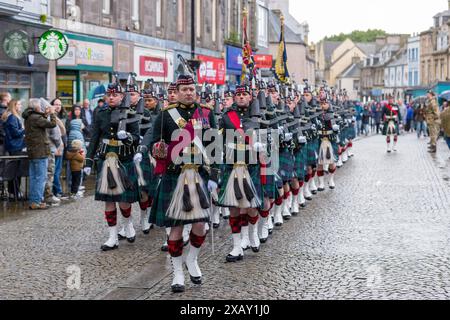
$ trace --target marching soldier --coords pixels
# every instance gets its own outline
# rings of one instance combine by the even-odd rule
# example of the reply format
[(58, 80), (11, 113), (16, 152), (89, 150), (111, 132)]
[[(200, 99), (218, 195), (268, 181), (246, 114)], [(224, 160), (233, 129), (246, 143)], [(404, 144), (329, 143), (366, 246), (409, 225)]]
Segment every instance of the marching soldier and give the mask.
[[(393, 96), (389, 94), (389, 99), (388, 104), (383, 107), (382, 115), (383, 121), (384, 119), (383, 135), (387, 136), (386, 140), (387, 144), (387, 152), (391, 153), (392, 150), (397, 152), (397, 146), (399, 131), (399, 127), (401, 120), (401, 116), (399, 108), (397, 104), (395, 104)], [(391, 138), (393, 135), (393, 146), (391, 149)]]
[(122, 86), (117, 82), (109, 85), (107, 91), (108, 107), (100, 110), (95, 119), (92, 139), (88, 149), (84, 171), (85, 175), (90, 175), (94, 162), (94, 156), (97, 155), (99, 159), (97, 165), (98, 172), (96, 182), (95, 200), (105, 202), (105, 215), (109, 228), (109, 238), (101, 248), (104, 252), (118, 248), (117, 215), (117, 202), (125, 223), (125, 235), (129, 243), (135, 242), (135, 231), (133, 227), (131, 216), (131, 204), (140, 201), (137, 175), (133, 160), (134, 152), (140, 141), (139, 119), (130, 112), (129, 103)]
[(435, 94), (431, 89), (427, 94), (427, 99), (425, 105), (426, 122), (429, 129), (430, 135), (430, 144), (428, 152), (432, 153), (436, 153), (437, 149), (437, 139), (439, 135), (440, 129), (440, 125), (439, 120), (440, 116), (439, 109)]
[[(182, 234), (184, 225), (192, 224), (192, 229), (190, 235), (190, 247), (185, 261), (191, 280), (194, 284), (202, 284), (202, 274), (198, 264), (198, 255), (206, 237), (205, 223), (209, 222), (210, 210), (209, 191), (217, 187), (217, 183), (209, 179), (208, 159), (205, 150), (207, 146), (196, 134), (203, 134), (207, 129), (216, 128), (214, 113), (210, 109), (196, 103), (196, 88), (192, 76), (180, 76), (177, 81), (177, 89), (178, 103), (167, 106), (156, 118), (152, 135), (147, 134), (139, 150), (145, 154), (150, 151), (157, 162), (155, 173), (162, 175), (151, 211), (150, 221), (158, 226), (171, 228), (168, 243), (169, 253), (172, 259), (173, 273), (172, 291), (176, 293), (185, 291), (185, 286), (182, 255), (184, 246)], [(191, 156), (202, 161), (192, 161)]]
[(328, 172), (330, 176), (329, 183), (330, 190), (335, 188), (334, 175), (336, 171), (336, 166), (338, 151), (337, 136), (339, 132), (339, 127), (337, 124), (333, 124), (334, 114), (331, 108), (330, 101), (326, 92), (322, 91), (320, 98), (320, 105), (322, 109), (322, 113), (319, 117), (321, 121), (321, 127), (319, 131), (320, 143), (318, 162), (319, 163), (317, 174), (319, 178), (319, 182), (318, 191), (322, 192), (325, 190), (324, 177), (325, 172), (324, 169), (328, 167)]
[[(258, 252), (260, 245), (257, 226), (259, 215), (258, 210), (263, 209), (263, 191), (260, 178), (260, 165), (253, 151), (261, 151), (265, 147), (257, 141), (256, 136), (259, 125), (250, 119), (260, 112), (254, 108), (256, 101), (251, 105), (252, 97), (250, 86), (244, 85), (237, 87), (235, 94), (235, 104), (230, 108), (226, 110), (222, 118), (220, 128), (224, 129), (225, 139), (225, 163), (221, 177), (222, 182), (218, 199), (218, 206), (230, 208), (230, 224), (233, 237), (233, 249), (225, 259), (229, 262), (235, 262), (243, 259), (244, 253), (241, 244), (241, 230), (243, 223), (248, 223), (248, 230), (250, 246), (254, 252)], [(253, 134), (249, 136), (245, 135), (249, 129)], [(228, 140), (227, 136), (234, 137)]]

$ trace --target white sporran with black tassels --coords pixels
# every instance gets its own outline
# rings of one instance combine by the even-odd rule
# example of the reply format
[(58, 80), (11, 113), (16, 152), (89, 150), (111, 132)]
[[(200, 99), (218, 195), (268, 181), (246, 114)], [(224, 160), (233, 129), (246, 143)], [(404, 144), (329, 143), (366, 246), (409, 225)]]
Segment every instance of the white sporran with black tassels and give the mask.
[(100, 175), (97, 192), (102, 195), (113, 196), (122, 195), (125, 191), (125, 187), (122, 181), (119, 162), (118, 156), (114, 153), (107, 153), (106, 157), (101, 170)]
[(390, 122), (389, 120), (387, 131), (387, 135), (396, 135), (397, 133), (395, 122), (391, 120)]
[(255, 208), (261, 208), (261, 200), (259, 197), (246, 165), (235, 165), (231, 173), (227, 183), (226, 188), (224, 193), (218, 203), (222, 206), (238, 208), (242, 209)]
[(176, 187), (172, 197), (172, 199), (166, 214), (169, 219), (180, 221), (186, 221), (208, 219), (210, 216), (210, 209), (211, 205), (208, 199), (208, 194), (205, 190), (203, 180), (196, 168), (185, 168), (178, 178)]
[(318, 161), (319, 165), (325, 166), (327, 165), (334, 164), (335, 162), (335, 158), (333, 148), (331, 142), (327, 139), (323, 139), (321, 145), (320, 144), (319, 156)]

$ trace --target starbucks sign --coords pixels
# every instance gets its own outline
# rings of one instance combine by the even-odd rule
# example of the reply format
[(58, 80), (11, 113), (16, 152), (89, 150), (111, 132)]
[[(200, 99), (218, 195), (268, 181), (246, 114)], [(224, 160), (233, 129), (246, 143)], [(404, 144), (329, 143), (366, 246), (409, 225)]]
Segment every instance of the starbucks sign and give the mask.
[(9, 58), (17, 60), (25, 57), (29, 53), (31, 45), (30, 39), (25, 31), (18, 30), (9, 31), (5, 36), (3, 40), (2, 46), (5, 53)]
[(38, 47), (40, 52), (42, 56), (48, 60), (57, 60), (65, 56), (67, 52), (69, 46), (68, 41), (64, 34), (58, 31), (54, 30), (48, 30), (39, 38)]

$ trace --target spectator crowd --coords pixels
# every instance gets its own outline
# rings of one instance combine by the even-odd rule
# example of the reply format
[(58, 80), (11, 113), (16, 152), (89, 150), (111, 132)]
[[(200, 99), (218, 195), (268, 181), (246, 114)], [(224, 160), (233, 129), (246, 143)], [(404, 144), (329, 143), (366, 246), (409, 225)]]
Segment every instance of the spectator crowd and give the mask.
[[(91, 138), (95, 113), (87, 99), (71, 108), (70, 112), (66, 112), (60, 99), (56, 98), (50, 102), (42, 98), (34, 98), (27, 100), (27, 108), (23, 107), (23, 101), (13, 99), (9, 92), (0, 92), (0, 157), (4, 157), (0, 163), (0, 192), (4, 199), (11, 201), (28, 201), (30, 209), (45, 209), (51, 206), (58, 205), (62, 200), (71, 199), (77, 199), (83, 195), (83, 174), (82, 169), (84, 165), (86, 150)], [(20, 168), (21, 176), (19, 174), (5, 181), (6, 173), (8, 169), (8, 163), (19, 163), (13, 168)], [(28, 176), (29, 184), (27, 200), (21, 186), (22, 176)], [(61, 177), (66, 177), (67, 187), (63, 187)], [(100, 109), (104, 103), (102, 99), (99, 103)]]

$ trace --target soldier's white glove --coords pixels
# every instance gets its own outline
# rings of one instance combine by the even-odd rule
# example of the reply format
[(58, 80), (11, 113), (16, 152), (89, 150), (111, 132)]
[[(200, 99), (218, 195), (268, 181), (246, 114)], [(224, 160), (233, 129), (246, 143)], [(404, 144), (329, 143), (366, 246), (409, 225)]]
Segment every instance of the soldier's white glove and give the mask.
[(293, 134), (288, 132), (289, 133), (287, 133), (284, 135), (285, 141), (291, 141), (293, 138)]
[(86, 176), (89, 176), (91, 174), (91, 170), (93, 170), (89, 167), (85, 167), (83, 171)]
[(137, 164), (141, 163), (143, 158), (142, 153), (136, 153), (133, 159), (136, 164)]
[(128, 136), (126, 131), (122, 130), (118, 132), (117, 131), (117, 135), (118, 139), (122, 140), (127, 139)]
[(299, 136), (298, 138), (298, 142), (301, 144), (306, 144), (307, 142), (307, 138), (304, 136)]
[(334, 124), (332, 128), (334, 132), (335, 131), (336, 132), (340, 130), (340, 126), (336, 124)]
[(214, 192), (212, 191), (217, 190), (218, 186), (218, 184), (212, 180), (209, 180), (208, 183), (208, 188), (209, 192)]
[(151, 156), (150, 157), (150, 162), (154, 168), (155, 167), (156, 167), (157, 164), (155, 159)]

